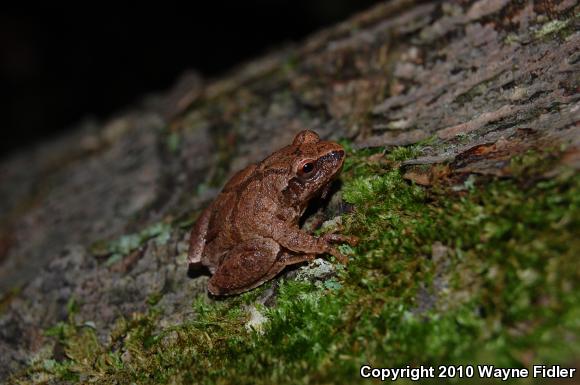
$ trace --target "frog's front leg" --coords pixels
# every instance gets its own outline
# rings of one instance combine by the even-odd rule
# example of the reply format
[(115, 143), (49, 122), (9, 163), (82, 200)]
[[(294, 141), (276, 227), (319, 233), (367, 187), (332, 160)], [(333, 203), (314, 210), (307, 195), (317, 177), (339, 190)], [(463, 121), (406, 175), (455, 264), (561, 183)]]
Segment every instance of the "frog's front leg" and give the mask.
[(328, 233), (323, 235), (323, 237), (327, 242), (338, 243), (346, 243), (352, 246), (356, 246), (359, 242), (359, 238), (355, 236), (351, 236), (334, 233)]
[(332, 239), (337, 237), (328, 237), (331, 239), (326, 239), (326, 237), (315, 237), (297, 228), (290, 227), (281, 222), (278, 222), (270, 229), (272, 238), (282, 246), (294, 252), (298, 252), (312, 254), (318, 254), (327, 253), (332, 255), (343, 264), (348, 263), (348, 258), (341, 253), (338, 249), (329, 243), (339, 239)]
[(258, 286), (270, 279), (270, 273), (277, 260), (280, 250), (280, 245), (271, 239), (261, 238), (256, 238), (239, 244), (228, 252), (214, 274), (209, 281), (208, 286), (208, 290), (215, 295), (226, 295), (237, 294), (249, 290)]

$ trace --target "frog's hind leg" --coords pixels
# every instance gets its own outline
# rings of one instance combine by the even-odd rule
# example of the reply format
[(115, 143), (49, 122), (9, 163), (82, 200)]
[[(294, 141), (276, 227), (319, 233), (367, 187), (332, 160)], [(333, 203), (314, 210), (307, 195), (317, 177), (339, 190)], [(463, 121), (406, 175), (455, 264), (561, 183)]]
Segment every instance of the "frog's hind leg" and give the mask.
[(253, 239), (240, 244), (235, 247), (228, 252), (224, 259), (208, 282), (208, 290), (215, 295), (228, 295), (237, 294), (249, 290), (258, 286), (267, 281), (271, 270), (275, 267), (280, 251), (280, 245), (273, 240), (269, 239)]
[(270, 269), (264, 276), (260, 281), (261, 282), (253, 287), (259, 286), (259, 284), (266, 282), (272, 279), (288, 266), (293, 265), (304, 262), (310, 262), (316, 258), (316, 254), (294, 254), (287, 251), (280, 251), (279, 255), (274, 264)]

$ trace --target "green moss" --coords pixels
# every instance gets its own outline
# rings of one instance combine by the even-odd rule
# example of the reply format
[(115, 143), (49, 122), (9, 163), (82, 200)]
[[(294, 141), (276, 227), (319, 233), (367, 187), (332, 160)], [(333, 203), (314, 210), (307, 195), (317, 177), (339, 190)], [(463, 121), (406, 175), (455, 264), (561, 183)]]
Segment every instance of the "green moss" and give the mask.
[(547, 173), (548, 173), (558, 166), (559, 161), (566, 147), (547, 147), (540, 150), (529, 150), (513, 157), (510, 161), (510, 173), (523, 180), (527, 179), (536, 178)]
[(181, 137), (179, 132), (170, 132), (166, 137), (166, 144), (168, 151), (172, 153), (173, 154), (177, 154), (178, 150), (180, 149), (181, 143)]
[(122, 236), (116, 240), (108, 241), (98, 241), (93, 244), (90, 249), (93, 254), (98, 255), (107, 255), (109, 256), (105, 262), (106, 265), (110, 266), (120, 261), (126, 255), (142, 246), (148, 240), (154, 239), (157, 244), (161, 245), (167, 243), (171, 235), (172, 224), (162, 222), (158, 222), (144, 229), (137, 233), (129, 234)]
[(363, 363), (384, 367), (403, 367), (407, 365), (471, 364), (486, 363), (529, 368), (531, 363), (568, 364), (580, 356), (580, 294), (576, 285), (580, 278), (577, 262), (580, 240), (576, 235), (580, 224), (580, 177), (576, 175), (529, 184), (530, 174), (546, 158), (529, 153), (512, 161), (521, 170), (517, 178), (484, 183), (472, 178), (469, 189), (457, 193), (449, 189), (426, 189), (403, 180), (400, 170), (388, 166), (415, 155), (417, 148), (398, 148), (387, 155), (387, 162), (375, 162), (377, 150), (351, 151), (344, 172), (343, 198), (357, 209), (343, 218), (345, 232), (361, 237), (359, 245), (350, 249), (354, 254), (349, 265), (327, 284), (282, 279), (274, 307), (259, 309), (269, 320), (259, 333), (245, 327), (249, 314), (245, 309), (266, 289), (262, 287), (249, 293), (217, 302), (202, 296), (192, 304), (198, 317), (186, 323), (157, 331), (158, 314), (153, 301), (150, 313), (119, 321), (109, 343), (100, 345), (92, 328), (75, 324), (72, 318), (53, 334), (65, 348), (66, 358), (35, 363), (21, 378), (23, 382), (41, 374), (50, 379), (92, 381), (103, 383), (258, 383), (360, 383), (358, 372)]
[(558, 32), (566, 28), (570, 21), (568, 20), (551, 20), (543, 25), (536, 33), (536, 37), (541, 38)]

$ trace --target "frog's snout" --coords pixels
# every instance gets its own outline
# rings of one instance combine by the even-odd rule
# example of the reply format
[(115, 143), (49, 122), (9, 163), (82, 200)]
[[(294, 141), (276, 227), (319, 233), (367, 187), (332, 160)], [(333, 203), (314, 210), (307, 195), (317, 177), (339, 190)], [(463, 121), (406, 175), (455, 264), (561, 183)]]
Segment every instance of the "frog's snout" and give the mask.
[(339, 161), (340, 160), (344, 157), (345, 153), (343, 150), (335, 150), (337, 151), (333, 151), (329, 154), (331, 159)]

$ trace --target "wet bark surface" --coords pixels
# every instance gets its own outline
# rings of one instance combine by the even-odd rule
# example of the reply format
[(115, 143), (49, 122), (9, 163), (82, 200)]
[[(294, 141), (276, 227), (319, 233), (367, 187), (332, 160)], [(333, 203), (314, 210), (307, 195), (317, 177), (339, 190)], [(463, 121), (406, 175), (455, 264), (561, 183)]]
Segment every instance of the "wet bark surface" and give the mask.
[[(249, 63), (219, 80), (208, 82), (194, 75), (185, 76), (170, 93), (146, 99), (141, 105), (104, 123), (88, 123), (75, 133), (25, 151), (0, 162), (0, 380), (41, 350), (46, 339), (43, 330), (66, 317), (69, 300), (74, 297), (80, 317), (93, 323), (104, 340), (118, 316), (145, 311), (153, 295), (164, 313), (162, 326), (177, 323), (191, 316), (191, 301), (198, 293), (205, 293), (206, 277), (188, 279), (185, 259), (189, 228), (197, 212), (213, 197), (230, 174), (286, 144), (302, 129), (314, 129), (324, 138), (353, 140), (355, 147), (387, 147), (426, 142), (417, 158), (403, 163), (408, 179), (425, 186), (444, 179), (461, 180), (474, 173), (504, 177), (511, 174), (509, 159), (531, 150), (553, 151), (563, 167), (580, 168), (580, 106), (579, 99), (580, 39), (577, 1), (484, 1), (428, 2), (395, 1), (368, 10), (295, 46)], [(553, 177), (561, 171), (559, 167), (545, 171), (545, 177)]]

